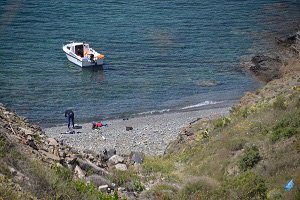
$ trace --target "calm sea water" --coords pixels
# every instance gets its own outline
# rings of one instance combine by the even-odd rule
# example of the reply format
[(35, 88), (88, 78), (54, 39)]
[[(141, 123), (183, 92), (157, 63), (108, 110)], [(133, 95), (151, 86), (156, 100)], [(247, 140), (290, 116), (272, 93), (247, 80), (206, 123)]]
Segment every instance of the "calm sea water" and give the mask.
[[(170, 0), (160, 1), (156, 0), (106, 1), (9, 0), (1, 0), (0, 7), (0, 101), (33, 122), (45, 125), (64, 122), (64, 110), (71, 107), (75, 112), (77, 122), (147, 113), (204, 108), (211, 105), (218, 106), (229, 105), (240, 97), (244, 92), (258, 87), (258, 83), (239, 68), (240, 57), (268, 47), (270, 34), (281, 34), (287, 32), (287, 27), (295, 27), (300, 19), (299, 1), (252, 0), (238, 1), (212, 1), (206, 0), (198, 1)], [(105, 65), (101, 68), (83, 70), (69, 62), (61, 49), (64, 41), (87, 41), (94, 49), (106, 55)]]

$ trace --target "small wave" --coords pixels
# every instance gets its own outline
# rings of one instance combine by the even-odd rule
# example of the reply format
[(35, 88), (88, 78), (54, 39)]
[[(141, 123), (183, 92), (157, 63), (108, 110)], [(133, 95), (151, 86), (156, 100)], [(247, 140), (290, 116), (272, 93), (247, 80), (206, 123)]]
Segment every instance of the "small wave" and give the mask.
[(158, 114), (168, 112), (171, 110), (169, 109), (164, 109), (160, 110), (156, 110), (148, 111), (135, 114), (137, 115), (145, 115)]
[(198, 104), (188, 106), (181, 108), (182, 110), (194, 108), (200, 107), (208, 105), (212, 105), (221, 103), (224, 101), (206, 101), (202, 102)]

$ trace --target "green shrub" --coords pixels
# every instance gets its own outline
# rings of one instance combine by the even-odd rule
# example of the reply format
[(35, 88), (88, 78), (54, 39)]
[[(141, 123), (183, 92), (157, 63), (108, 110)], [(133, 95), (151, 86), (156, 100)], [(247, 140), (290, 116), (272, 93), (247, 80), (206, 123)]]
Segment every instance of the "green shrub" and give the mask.
[(264, 180), (260, 177), (253, 173), (253, 172), (248, 171), (243, 173), (236, 177), (230, 178), (223, 183), (221, 188), (218, 190), (217, 195), (213, 195), (218, 197), (215, 199), (266, 199), (267, 195), (267, 188)]
[(137, 190), (140, 190), (142, 186), (141, 187), (140, 179), (135, 172), (131, 170), (123, 171), (117, 170), (113, 170), (113, 173), (110, 174), (112, 174), (109, 178), (110, 180), (118, 186), (122, 186), (125, 187), (127, 183), (132, 182), (133, 182), (133, 187), (136, 187)]
[(281, 139), (282, 138), (289, 138), (293, 136), (294, 135), (299, 134), (299, 132), (300, 130), (293, 127), (288, 127), (284, 128), (276, 129), (276, 130), (272, 132), (271, 138), (272, 142), (275, 142)]
[(213, 124), (214, 124), (215, 129), (225, 127), (229, 124), (231, 120), (229, 118), (225, 117), (221, 118), (219, 118), (215, 120)]
[(134, 191), (140, 192), (144, 190), (145, 188), (145, 187), (141, 182), (140, 180), (136, 179), (137, 180), (133, 180), (133, 185), (134, 189), (133, 187)]
[(284, 97), (280, 95), (280, 96), (277, 97), (273, 103), (273, 107), (274, 109), (285, 110), (287, 107), (285, 100), (285, 99)]
[(240, 114), (243, 118), (247, 118), (250, 114), (249, 108), (248, 107), (244, 107), (246, 108), (241, 109)]
[(226, 146), (228, 150), (233, 151), (237, 151), (243, 149), (246, 142), (244, 139), (240, 138), (236, 138), (231, 140), (227, 143), (226, 142)]
[(90, 198), (87, 199), (93, 199), (108, 200), (118, 200), (118, 193), (116, 192), (112, 195), (111, 195), (104, 193), (100, 192), (93, 184), (88, 184), (82, 181), (79, 180), (73, 181), (73, 184), (76, 190), (82, 194), (87, 194)]
[(66, 181), (68, 181), (72, 180), (73, 172), (69, 169), (64, 167), (60, 167), (60, 166), (55, 165), (51, 167), (53, 168), (53, 169), (56, 174), (61, 178)]
[(239, 162), (239, 168), (243, 171), (245, 171), (252, 168), (260, 161), (261, 157), (260, 157), (258, 148), (256, 146), (252, 146), (247, 148), (246, 149), (243, 156), (242, 157)]
[(96, 187), (92, 184), (88, 184), (84, 182), (79, 180), (74, 180), (76, 181), (73, 181), (74, 186), (77, 191), (81, 193), (88, 193), (92, 194), (98, 192)]
[(234, 116), (240, 116), (245, 118), (247, 117), (249, 113), (248, 110), (249, 110), (248, 107), (234, 106), (233, 106), (230, 111), (230, 114)]
[(293, 136), (293, 135), (300, 134), (300, 112), (296, 110), (297, 111), (293, 112), (286, 116), (277, 123), (273, 128), (271, 134), (271, 138), (272, 142), (275, 142), (283, 138), (289, 138)]

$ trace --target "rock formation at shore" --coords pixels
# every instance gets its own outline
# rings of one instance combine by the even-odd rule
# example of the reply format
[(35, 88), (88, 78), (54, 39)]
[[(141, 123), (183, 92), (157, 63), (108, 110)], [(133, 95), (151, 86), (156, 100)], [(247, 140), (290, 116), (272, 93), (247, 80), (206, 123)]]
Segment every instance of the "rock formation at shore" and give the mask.
[(294, 34), (289, 36), (279, 38), (275, 38), (276, 42), (277, 42), (279, 51), (275, 52), (272, 54), (259, 54), (255, 55), (249, 60), (241, 63), (244, 68), (252, 74), (259, 80), (264, 82), (268, 82), (274, 79), (277, 79), (281, 77), (283, 68), (287, 64), (287, 60), (291, 58), (299, 56), (300, 52), (300, 31)]

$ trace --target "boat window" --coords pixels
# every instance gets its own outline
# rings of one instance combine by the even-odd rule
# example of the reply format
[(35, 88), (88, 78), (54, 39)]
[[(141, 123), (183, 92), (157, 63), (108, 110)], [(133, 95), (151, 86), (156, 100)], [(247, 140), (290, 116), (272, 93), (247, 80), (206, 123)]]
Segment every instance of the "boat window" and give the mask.
[(70, 47), (67, 47), (68, 50), (70, 50)]

